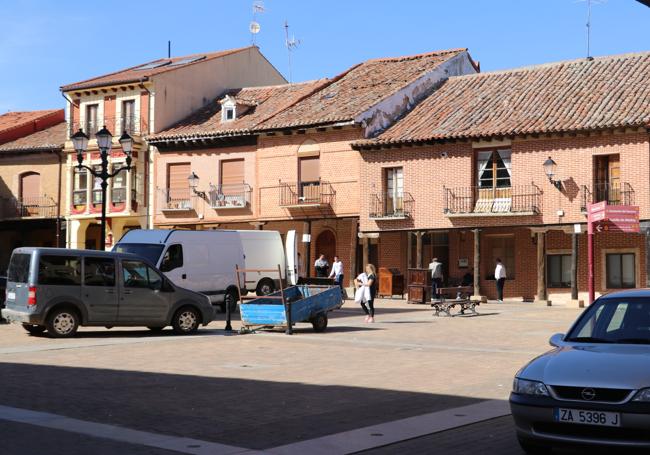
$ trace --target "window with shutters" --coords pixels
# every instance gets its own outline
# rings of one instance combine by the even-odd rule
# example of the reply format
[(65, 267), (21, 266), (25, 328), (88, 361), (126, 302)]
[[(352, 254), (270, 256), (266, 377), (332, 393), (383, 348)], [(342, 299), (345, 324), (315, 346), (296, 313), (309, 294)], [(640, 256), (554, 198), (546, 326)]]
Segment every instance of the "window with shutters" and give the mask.
[[(111, 179), (112, 190), (111, 191), (111, 200), (113, 204), (122, 204), (126, 202), (127, 188), (127, 181), (128, 175), (127, 171), (123, 169)], [(112, 165), (114, 169), (122, 166), (122, 163)]]
[(223, 194), (230, 194), (238, 192), (241, 192), (241, 187), (244, 182), (244, 159), (239, 159), (237, 160), (222, 160), (220, 163), (220, 180)]
[(98, 112), (99, 104), (91, 104), (86, 106), (85, 117), (85, 132), (89, 137), (94, 135), (100, 128), (99, 125)]
[(126, 132), (130, 134), (139, 133), (136, 129), (135, 102), (135, 100), (126, 100), (122, 102), (121, 119), (121, 128), (122, 132)]
[(313, 200), (318, 200), (320, 191), (320, 161), (318, 156), (311, 157), (304, 157), (299, 159), (299, 195), (304, 201)]
[(397, 168), (389, 168), (385, 170), (385, 198), (386, 204), (385, 213), (394, 213), (403, 211), (404, 207), (403, 201), (404, 197), (403, 188), (403, 167)]
[(167, 167), (167, 177), (166, 200), (167, 208), (172, 209), (190, 209), (190, 195), (191, 197), (188, 178), (191, 173), (191, 163), (170, 163)]
[(19, 199), (19, 212), (20, 216), (37, 216), (41, 213), (40, 209), (45, 199), (42, 197), (40, 188), (41, 178), (40, 174), (36, 172), (26, 172), (20, 176)]

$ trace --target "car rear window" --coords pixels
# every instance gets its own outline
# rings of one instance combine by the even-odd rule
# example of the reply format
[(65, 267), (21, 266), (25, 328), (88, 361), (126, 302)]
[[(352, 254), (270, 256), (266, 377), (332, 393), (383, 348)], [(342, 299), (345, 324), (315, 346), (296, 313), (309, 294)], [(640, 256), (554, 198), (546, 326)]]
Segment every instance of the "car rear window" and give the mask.
[(41, 255), (39, 262), (38, 284), (43, 285), (81, 285), (81, 261), (79, 257), (71, 256)]
[(31, 258), (31, 254), (20, 253), (16, 253), (11, 256), (10, 263), (8, 269), (8, 273), (7, 280), (10, 282), (27, 283), (29, 278), (29, 270)]

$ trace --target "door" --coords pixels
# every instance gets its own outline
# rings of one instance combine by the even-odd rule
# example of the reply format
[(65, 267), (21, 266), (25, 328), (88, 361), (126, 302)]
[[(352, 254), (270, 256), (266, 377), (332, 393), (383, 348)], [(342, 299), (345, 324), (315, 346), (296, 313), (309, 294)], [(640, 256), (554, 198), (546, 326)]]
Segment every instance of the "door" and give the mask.
[(491, 151), (478, 151), (476, 160), (477, 180), (476, 200), (474, 211), (480, 213), (503, 212), (509, 212), (511, 208), (511, 198), (512, 194), (511, 181), (511, 150), (493, 150)]
[(84, 278), (82, 292), (83, 299), (88, 309), (88, 320), (91, 323), (106, 322), (114, 322), (117, 320), (118, 306), (118, 296), (116, 286), (116, 273), (115, 260), (111, 258), (84, 257)]
[(297, 284), (298, 270), (298, 259), (297, 255), (298, 249), (296, 231), (294, 230), (288, 230), (286, 237), (285, 246), (287, 266), (287, 270), (286, 274), (288, 282), (292, 285)]
[(222, 160), (220, 163), (220, 175), (221, 189), (219, 194), (224, 196), (218, 202), (219, 205), (230, 206), (244, 206), (244, 159), (237, 160)]
[(316, 203), (320, 202), (320, 171), (319, 156), (313, 157), (304, 157), (299, 159), (299, 195), (304, 203)]
[(41, 195), (40, 190), (40, 174), (35, 172), (28, 172), (21, 175), (19, 192), (20, 196), (20, 211), (19, 216), (37, 216), (39, 211), (39, 199)]
[(621, 204), (620, 160), (620, 155), (604, 155), (595, 157), (595, 175), (594, 194), (595, 198), (594, 202), (606, 201), (609, 205), (616, 205)]
[[(326, 259), (330, 266), (330, 272), (333, 262), (333, 258), (336, 254), (336, 239), (334, 234), (331, 230), (327, 229), (320, 233), (317, 238), (316, 243), (316, 247), (315, 256), (316, 260), (321, 254), (324, 254)], [(313, 267), (313, 263), (309, 265)]]
[(167, 173), (167, 189), (168, 191), (166, 203), (167, 203), (167, 208), (174, 209), (190, 209), (190, 191), (188, 178), (191, 172), (191, 163), (175, 163), (173, 164), (168, 164)]
[(172, 283), (182, 287), (187, 287), (186, 281), (187, 279), (187, 273), (184, 266), (184, 252), (182, 244), (173, 244), (168, 246), (162, 255), (162, 260), (160, 261), (159, 270), (164, 273), (166, 277), (170, 279)]
[(118, 317), (119, 322), (128, 324), (141, 323), (149, 325), (165, 323), (170, 307), (170, 299), (171, 293), (162, 292), (163, 277), (155, 270), (141, 260), (121, 260), (121, 283), (119, 296)]
[(385, 199), (386, 201), (385, 214), (390, 215), (395, 213), (399, 213), (403, 211), (403, 168), (391, 168), (386, 170), (386, 190)]

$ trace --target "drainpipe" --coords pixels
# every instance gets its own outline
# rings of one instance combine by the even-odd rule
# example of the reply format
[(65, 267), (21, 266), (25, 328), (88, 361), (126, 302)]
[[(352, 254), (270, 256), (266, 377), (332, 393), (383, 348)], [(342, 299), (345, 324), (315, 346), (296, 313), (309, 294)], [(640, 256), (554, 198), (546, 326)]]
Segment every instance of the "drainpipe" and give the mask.
[(56, 227), (56, 247), (59, 248), (61, 247), (60, 242), (61, 220), (61, 207), (62, 185), (62, 179), (63, 157), (62, 159), (63, 150), (57, 150), (56, 152), (58, 159), (58, 177), (57, 200)]
[[(150, 185), (149, 181), (150, 175), (150, 163), (149, 163), (151, 156), (149, 143), (145, 138), (146, 144), (146, 149), (144, 159), (145, 164), (144, 175), (144, 196), (146, 199), (145, 207), (146, 225), (148, 229), (153, 229), (153, 222), (150, 226), (151, 212), (151, 206), (153, 203), (153, 191), (150, 191)], [(148, 88), (144, 84), (145, 78), (141, 78), (139, 86), (148, 92), (149, 97), (148, 102), (148, 112), (147, 114), (148, 118), (147, 133), (150, 134), (152, 118), (151, 110), (152, 102), (152, 94)]]

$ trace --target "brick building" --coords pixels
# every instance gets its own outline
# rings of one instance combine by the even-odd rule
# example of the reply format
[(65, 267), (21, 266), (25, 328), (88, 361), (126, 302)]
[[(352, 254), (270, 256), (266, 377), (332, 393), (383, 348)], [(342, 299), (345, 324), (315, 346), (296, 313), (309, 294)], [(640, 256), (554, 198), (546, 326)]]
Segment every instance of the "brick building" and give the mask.
[[(650, 52), (562, 62), (517, 69), (451, 77), (399, 122), (375, 138), (360, 140), (352, 146), (362, 154), (360, 231), (364, 233), (379, 233), (379, 265), (401, 268), (426, 266), (434, 255), (443, 261), (448, 282), (458, 281), (468, 273), (476, 278), (475, 293), (493, 298), (496, 294), (493, 277), (495, 257), (501, 257), (507, 267), (506, 297), (533, 300), (560, 300), (587, 296), (586, 234), (586, 209), (587, 203), (605, 201), (609, 204), (640, 205), (641, 235), (605, 231), (595, 235), (595, 278), (597, 292), (649, 284), (648, 240), (650, 236), (644, 221), (650, 220), (650, 78)], [(547, 177), (543, 165), (549, 157), (557, 164), (554, 176)], [(577, 264), (577, 275), (571, 274), (572, 263)]]
[(0, 116), (0, 270), (6, 270), (11, 253), (14, 248), (22, 246), (64, 246), (65, 242), (61, 240), (61, 215), (60, 198), (63, 185), (63, 147), (66, 129), (63, 110), (47, 110), (48, 111), (13, 112)]
[[(115, 72), (61, 87), (64, 97), (68, 100), (66, 114), (68, 125), (68, 138), (80, 129), (91, 137), (83, 164), (98, 167), (102, 164), (94, 134), (105, 125), (113, 135), (113, 145), (109, 160), (110, 171), (124, 164), (126, 157), (117, 140), (124, 131), (134, 138), (132, 170), (121, 172), (110, 180), (107, 196), (107, 233), (106, 246), (110, 248), (129, 228), (153, 226), (153, 156), (144, 136), (164, 130), (202, 107), (225, 89), (243, 84), (253, 86), (287, 82), (282, 76), (254, 46), (244, 48), (186, 56), (159, 59)], [(70, 140), (65, 143), (66, 161), (66, 193), (67, 246), (74, 248), (98, 248), (100, 243), (100, 219), (102, 208), (100, 182), (84, 170), (78, 171), (75, 151)]]
[(303, 242), (299, 247), (303, 272), (313, 274), (312, 265), (317, 254), (324, 253), (330, 262), (335, 254), (340, 256), (346, 266), (346, 275), (351, 278), (360, 261), (373, 259), (373, 251), (368, 238), (359, 239), (358, 227), (361, 196), (359, 179), (361, 160), (359, 152), (351, 148), (351, 143), (381, 132), (416, 105), (449, 76), (473, 73), (478, 69), (464, 48), (406, 57), (375, 59), (358, 64), (334, 78), (303, 83), (225, 91), (207, 106), (173, 127), (148, 137), (148, 141), (158, 149), (155, 179), (159, 197), (156, 201), (155, 226), (197, 229), (226, 228), (279, 230), (282, 235), (294, 228)]

